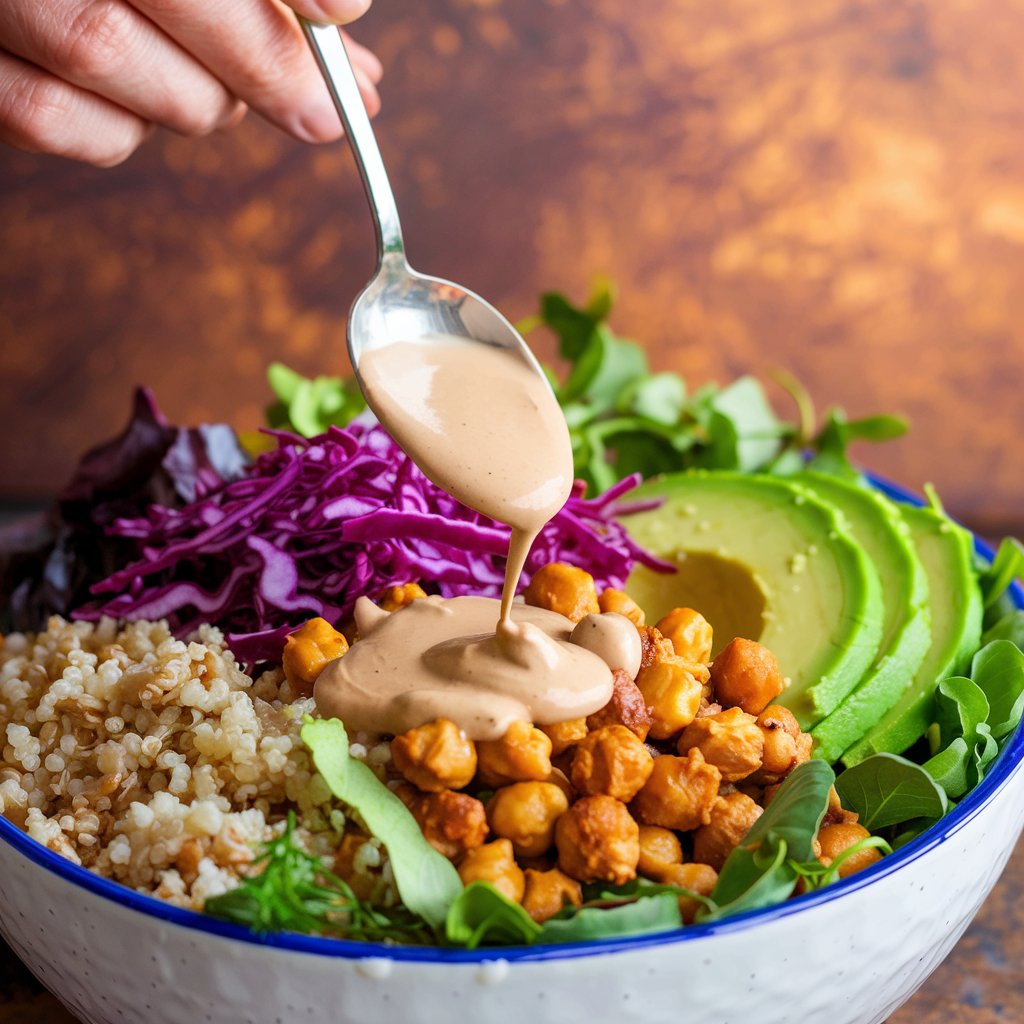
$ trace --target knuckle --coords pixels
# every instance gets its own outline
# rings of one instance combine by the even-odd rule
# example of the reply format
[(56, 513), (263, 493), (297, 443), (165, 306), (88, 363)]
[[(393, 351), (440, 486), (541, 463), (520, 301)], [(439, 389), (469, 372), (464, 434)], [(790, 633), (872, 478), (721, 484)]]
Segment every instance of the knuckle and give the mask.
[(13, 80), (0, 98), (0, 119), (12, 136), (22, 142), (47, 152), (57, 152), (61, 149), (71, 111), (71, 103), (67, 91), (54, 79), (24, 75), (20, 75)]
[(115, 72), (124, 55), (132, 35), (134, 16), (130, 8), (116, 0), (96, 0), (83, 6), (67, 25), (54, 53), (57, 65), (65, 69), (70, 75), (91, 78), (103, 78)]

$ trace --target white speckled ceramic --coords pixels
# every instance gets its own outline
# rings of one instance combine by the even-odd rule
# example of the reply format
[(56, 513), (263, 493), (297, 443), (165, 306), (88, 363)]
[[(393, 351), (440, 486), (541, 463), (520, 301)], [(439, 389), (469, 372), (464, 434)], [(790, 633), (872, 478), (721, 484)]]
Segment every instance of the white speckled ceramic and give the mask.
[[(1024, 826), (1024, 734), (1020, 729), (980, 786), (937, 826), (872, 868), (825, 890), (715, 925), (701, 926), (653, 937), (570, 946), (479, 952), (395, 948), (294, 936), (256, 938), (245, 930), (161, 903), (99, 878), (51, 853), (0, 817), (0, 932), (46, 986), (87, 1024), (299, 1024), (441, 1024), (462, 1019), (486, 1024), (639, 1022), (665, 1024), (876, 1024), (906, 1000), (950, 951), (996, 882)], [(1024, 608), (1024, 594), (1017, 588), (1014, 599)]]

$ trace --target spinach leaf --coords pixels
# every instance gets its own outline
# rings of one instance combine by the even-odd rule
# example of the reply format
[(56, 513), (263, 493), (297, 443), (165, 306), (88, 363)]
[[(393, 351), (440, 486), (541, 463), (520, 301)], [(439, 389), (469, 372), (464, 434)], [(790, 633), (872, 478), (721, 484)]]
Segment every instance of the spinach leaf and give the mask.
[(986, 720), (996, 741), (1001, 740), (1015, 730), (1024, 714), (1024, 654), (1018, 646), (1006, 639), (995, 639), (985, 645), (974, 657), (971, 669), (971, 678), (987, 698), (989, 709)]
[(940, 681), (936, 693), (935, 723), (938, 727), (938, 749), (946, 748), (956, 737), (963, 737), (970, 745), (977, 736), (979, 727), (987, 721), (990, 709), (986, 694), (971, 678), (953, 676)]
[(442, 927), (451, 904), (464, 889), (454, 866), (426, 840), (415, 818), (398, 797), (363, 763), (350, 757), (346, 730), (340, 720), (314, 720), (308, 717), (299, 735), (310, 750), (316, 768), (334, 795), (358, 814), (369, 832), (386, 846), (395, 881), (404, 906), (436, 928)]
[(1024, 544), (1014, 538), (1005, 538), (1001, 543), (992, 564), (980, 574), (979, 578), (985, 607), (987, 609), (994, 605), (1008, 588), (1015, 578), (1024, 578)]
[(872, 832), (918, 818), (937, 819), (944, 815), (948, 807), (947, 793), (923, 767), (897, 755), (880, 752), (843, 771), (837, 778), (835, 784), (843, 806), (859, 814), (859, 823)]
[(632, 902), (610, 908), (584, 907), (564, 917), (556, 917), (545, 922), (536, 941), (543, 943), (561, 943), (630, 936), (681, 928), (682, 922), (679, 906), (679, 894), (673, 891), (660, 891), (644, 895)]
[(448, 909), (445, 924), (445, 936), (450, 943), (473, 950), (482, 945), (527, 945), (536, 940), (543, 930), (519, 904), (509, 900), (488, 882), (471, 882), (454, 900)]
[(995, 640), (1006, 640), (1012, 643), (1019, 649), (1024, 650), (1024, 610), (1014, 609), (994, 623), (985, 633), (982, 638), (982, 644), (986, 645)]
[(772, 905), (788, 898), (796, 884), (798, 873), (793, 862), (808, 862), (814, 859), (813, 842), (827, 807), (829, 791), (835, 779), (833, 770), (823, 761), (813, 760), (797, 767), (784, 782), (771, 802), (741, 842), (727, 858), (711, 897), (717, 907), (698, 912), (698, 920), (714, 920), (746, 910)]
[(725, 468), (751, 472), (763, 466), (776, 456), (782, 439), (791, 432), (791, 428), (783, 424), (775, 415), (759, 382), (747, 375), (738, 379), (715, 395), (710, 402), (712, 413), (709, 424), (709, 444), (698, 460), (698, 464), (710, 468)]

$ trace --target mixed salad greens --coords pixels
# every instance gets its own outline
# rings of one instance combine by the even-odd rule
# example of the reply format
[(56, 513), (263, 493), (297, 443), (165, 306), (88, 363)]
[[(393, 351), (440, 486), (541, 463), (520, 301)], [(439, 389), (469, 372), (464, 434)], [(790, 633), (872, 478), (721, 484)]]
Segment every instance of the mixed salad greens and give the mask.
[[(355, 383), (336, 376), (308, 379), (277, 363), (267, 374), (276, 399), (268, 411), (269, 431), (240, 440), (223, 424), (187, 430), (167, 425), (147, 391), (137, 393), (132, 420), (122, 436), (90, 452), (52, 508), (29, 527), (0, 532), (0, 629), (36, 629), (50, 613), (166, 618), (182, 636), (202, 620), (224, 627), (239, 659), (251, 663), (278, 659), (286, 634), (314, 614), (338, 622), (358, 596), (417, 578), (441, 594), (499, 593), (507, 538), (502, 528), (460, 505), (429, 482), (365, 412)], [(294, 821), (260, 853), (253, 875), (234, 891), (207, 901), (207, 912), (261, 931), (289, 930), (371, 940), (475, 946), (579, 941), (660, 931), (681, 926), (680, 896), (696, 901), (698, 922), (764, 907), (836, 881), (841, 861), (824, 866), (812, 850), (833, 787), (872, 835), (843, 856), (868, 846), (890, 852), (935, 823), (980, 782), (1024, 715), (1024, 612), (1013, 609), (1006, 590), (1024, 571), (1024, 546), (1009, 539), (991, 563), (974, 567), (985, 609), (986, 632), (967, 673), (938, 680), (930, 733), (908, 752), (871, 754), (838, 774), (820, 758), (795, 768), (741, 844), (729, 856), (709, 897), (639, 879), (624, 886), (589, 885), (581, 907), (569, 907), (542, 925), (486, 882), (463, 887), (453, 865), (427, 842), (410, 811), (363, 763), (351, 757), (343, 723), (308, 720), (301, 733), (324, 782), (365, 828), (386, 846), (402, 906), (386, 908), (358, 899), (348, 884), (297, 844)], [(891, 415), (852, 420), (833, 408), (819, 427), (809, 398), (794, 380), (781, 381), (797, 405), (793, 422), (778, 418), (759, 382), (750, 377), (689, 391), (679, 375), (651, 372), (641, 347), (614, 334), (607, 321), (613, 300), (611, 286), (600, 284), (582, 308), (553, 292), (542, 296), (540, 314), (519, 326), (554, 330), (567, 373), (549, 373), (570, 429), (579, 484), (567, 506), (543, 533), (526, 572), (557, 560), (583, 566), (604, 586), (621, 587), (635, 563), (668, 568), (637, 545), (616, 518), (617, 505), (641, 477), (695, 468), (791, 476), (812, 468), (855, 481), (861, 476), (848, 457), (850, 443), (898, 438), (907, 424)]]

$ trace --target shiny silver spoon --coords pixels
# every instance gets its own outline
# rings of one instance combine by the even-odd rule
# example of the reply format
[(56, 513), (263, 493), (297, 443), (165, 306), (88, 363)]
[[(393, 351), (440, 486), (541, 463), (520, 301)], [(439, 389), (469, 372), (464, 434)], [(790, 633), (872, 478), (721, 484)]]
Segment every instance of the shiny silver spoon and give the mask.
[(542, 375), (542, 369), (518, 332), (493, 306), (459, 284), (414, 272), (406, 258), (397, 207), (374, 133), (338, 28), (299, 19), (328, 86), (351, 145), (373, 216), (378, 244), (377, 272), (356, 299), (350, 311), (347, 330), (348, 351), (358, 379), (361, 355), (371, 349), (395, 342), (431, 341), (427, 336), (447, 333), (516, 352)]

